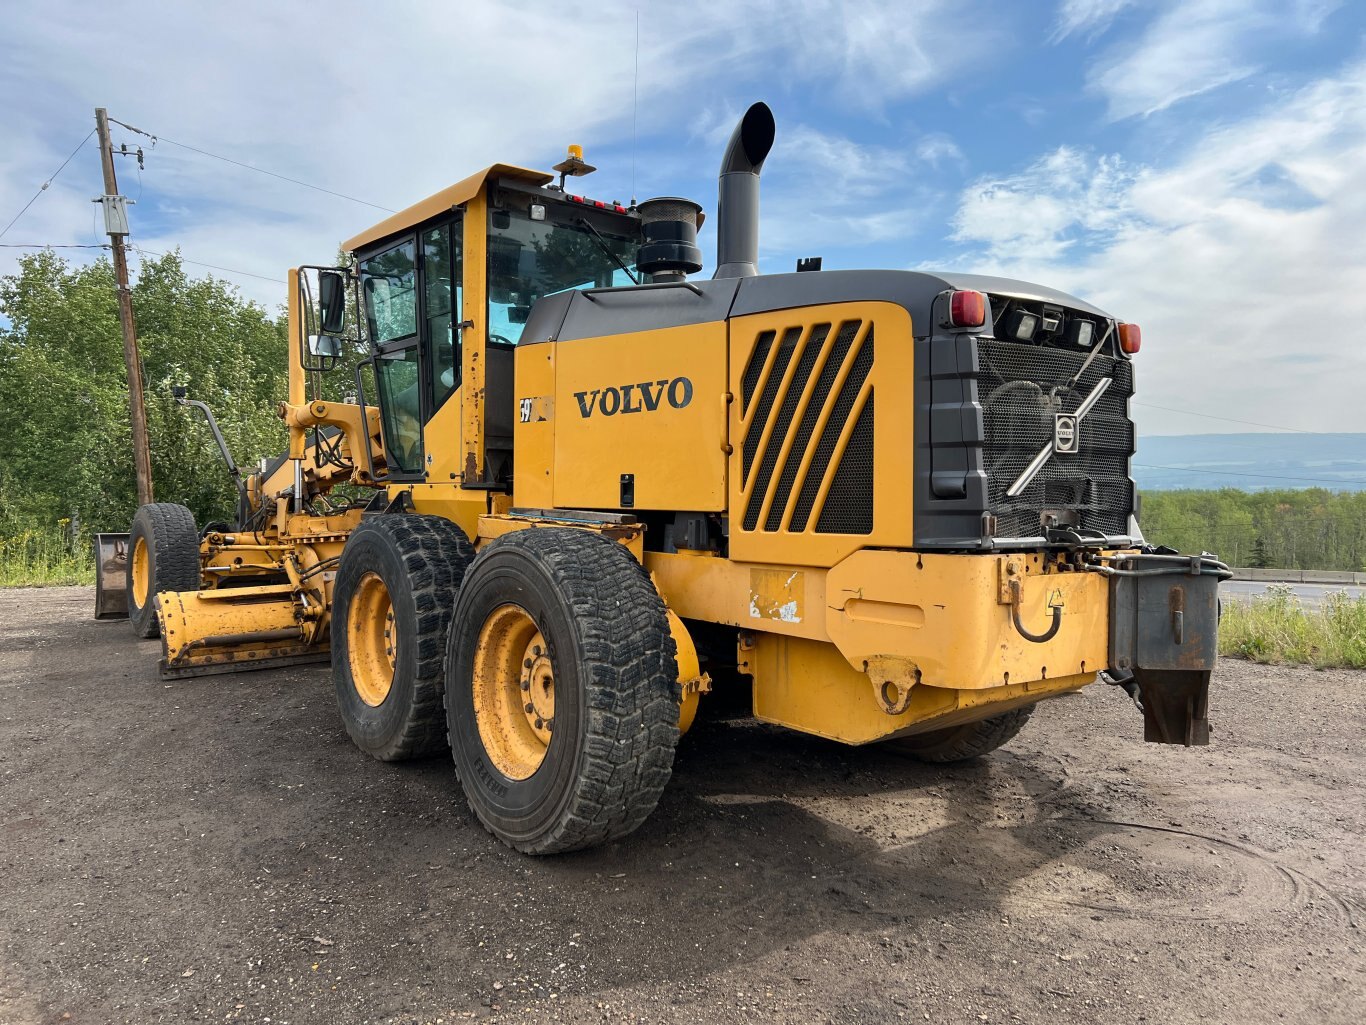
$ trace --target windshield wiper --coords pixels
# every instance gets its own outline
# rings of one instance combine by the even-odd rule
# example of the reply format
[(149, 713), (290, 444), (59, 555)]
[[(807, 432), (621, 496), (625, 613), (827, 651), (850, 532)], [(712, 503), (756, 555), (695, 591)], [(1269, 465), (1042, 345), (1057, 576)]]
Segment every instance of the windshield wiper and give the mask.
[(633, 284), (639, 284), (639, 281), (627, 266), (608, 245), (605, 239), (591, 223), (586, 218), (580, 217), (576, 221), (587, 229), (592, 235), (602, 251), (626, 274)]

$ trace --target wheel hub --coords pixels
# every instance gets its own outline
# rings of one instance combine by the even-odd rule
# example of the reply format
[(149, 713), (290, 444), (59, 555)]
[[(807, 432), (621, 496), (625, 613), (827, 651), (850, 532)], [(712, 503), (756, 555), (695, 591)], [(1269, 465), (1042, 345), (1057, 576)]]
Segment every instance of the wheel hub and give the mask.
[(493, 611), (481, 628), (472, 674), (472, 694), (476, 721), (485, 752), (498, 770), (509, 779), (524, 780), (533, 775), (544, 761), (553, 735), (555, 710), (555, 674), (548, 644), (528, 612), (509, 603)]
[(134, 600), (138, 608), (146, 608), (149, 599), (150, 579), (150, 560), (145, 537), (137, 537), (130, 562), (131, 568)]
[(379, 574), (368, 572), (361, 578), (351, 604), (347, 622), (347, 635), (351, 674), (357, 694), (365, 704), (376, 708), (386, 700), (392, 688), (398, 649), (398, 635), (395, 614), (387, 588)]
[(521, 681), (521, 687), (527, 698), (523, 708), (524, 713), (540, 739), (548, 746), (553, 728), (555, 709), (554, 674), (543, 637), (538, 631), (528, 645), (523, 661), (525, 672)]

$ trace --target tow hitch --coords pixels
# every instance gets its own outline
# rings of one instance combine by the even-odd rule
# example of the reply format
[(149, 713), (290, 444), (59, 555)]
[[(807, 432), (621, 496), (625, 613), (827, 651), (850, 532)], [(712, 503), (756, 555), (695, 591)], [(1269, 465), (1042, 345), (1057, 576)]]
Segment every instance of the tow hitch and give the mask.
[(1086, 568), (1110, 576), (1110, 678), (1129, 693), (1143, 713), (1145, 742), (1199, 746), (1209, 744), (1208, 688), (1218, 651), (1218, 582), (1233, 575), (1223, 563), (1208, 555), (1190, 557), (1159, 552), (1096, 557)]

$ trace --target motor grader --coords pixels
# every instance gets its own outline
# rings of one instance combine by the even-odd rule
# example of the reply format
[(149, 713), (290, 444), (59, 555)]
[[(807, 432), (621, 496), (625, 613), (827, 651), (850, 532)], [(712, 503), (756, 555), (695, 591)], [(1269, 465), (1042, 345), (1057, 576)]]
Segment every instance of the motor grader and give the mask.
[[(770, 109), (756, 103), (734, 129), (719, 174), (716, 273), (698, 280), (700, 206), (667, 196), (628, 207), (570, 190), (591, 168), (574, 149), (554, 174), (495, 164), (347, 240), (351, 267), (290, 273), (288, 452), (245, 476), (222, 448), (240, 492), (238, 522), (197, 528), (187, 508), (163, 503), (140, 508), (128, 536), (103, 537), (101, 607), (125, 600), (136, 633), (163, 639), (162, 674), (180, 677), (330, 657), (341, 720), (359, 748), (386, 762), (449, 750), (473, 812), (499, 839), (536, 855), (597, 845), (631, 833), (653, 810), (702, 697), (713, 687), (749, 684), (755, 718), (848, 744), (884, 743), (931, 762), (978, 757), (1009, 740), (1040, 701), (1104, 680), (1123, 686), (1141, 709), (1149, 742), (1207, 744), (1207, 688), (1216, 649), (1218, 561), (1147, 546), (1135, 519), (1130, 402), (1139, 329), (1078, 298), (1024, 281), (950, 273), (826, 270), (806, 259), (791, 273), (758, 273), (758, 181), (776, 131)], [(351, 310), (367, 347), (347, 402), (324, 399), (317, 383), (338, 366)]]

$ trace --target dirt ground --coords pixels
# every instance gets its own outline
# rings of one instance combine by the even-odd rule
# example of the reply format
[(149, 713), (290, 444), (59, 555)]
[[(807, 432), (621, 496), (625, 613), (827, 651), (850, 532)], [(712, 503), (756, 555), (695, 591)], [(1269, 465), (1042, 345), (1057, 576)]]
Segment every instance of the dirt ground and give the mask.
[(1212, 693), (1213, 746), (1190, 750), (1143, 745), (1139, 716), (1121, 692), (1103, 686), (1045, 705), (1015, 742), (977, 765), (929, 768), (875, 749), (850, 749), (713, 712), (682, 743), (671, 786), (656, 814), (626, 842), (583, 854), (534, 861), (506, 850), (471, 819), (445, 757), (402, 767), (374, 763), (351, 745), (339, 723), (325, 665), (164, 684), (156, 675), (157, 642), (135, 641), (126, 625), (92, 622), (90, 588), (0, 591), (0, 1023), (227, 1021), (301, 1023), (512, 1021), (619, 1022), (1360, 1022), (1366, 1018), (1366, 674), (1223, 663)]

